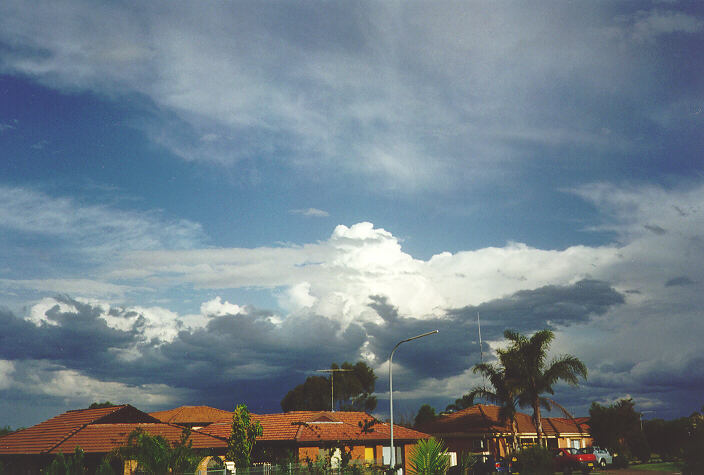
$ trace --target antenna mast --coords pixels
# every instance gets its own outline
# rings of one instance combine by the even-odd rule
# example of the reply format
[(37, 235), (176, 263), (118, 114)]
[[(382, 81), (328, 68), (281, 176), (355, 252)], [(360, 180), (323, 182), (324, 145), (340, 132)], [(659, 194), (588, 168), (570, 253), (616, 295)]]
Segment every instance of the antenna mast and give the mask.
[(479, 312), (477, 312), (478, 336), (479, 340), (480, 352), (481, 363), (483, 364), (484, 363), (483, 356), (483, 350), (481, 334), (481, 328), (480, 321)]
[(334, 376), (335, 372), (350, 372), (354, 371), (350, 369), (335, 368), (331, 369), (327, 369), (315, 370), (318, 372), (325, 372), (330, 373), (331, 391), (331, 412), (334, 412)]

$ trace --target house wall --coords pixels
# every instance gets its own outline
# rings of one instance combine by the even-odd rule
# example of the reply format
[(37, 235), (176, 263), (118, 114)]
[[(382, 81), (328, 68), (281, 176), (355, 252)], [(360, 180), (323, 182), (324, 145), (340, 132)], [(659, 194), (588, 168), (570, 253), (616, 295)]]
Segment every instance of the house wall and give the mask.
[[(377, 465), (382, 465), (383, 461), (383, 445), (356, 445), (351, 447), (352, 459), (358, 460)], [(305, 462), (307, 458), (314, 460), (319, 456), (319, 447), (316, 446), (312, 447), (298, 447), (298, 459), (301, 463)], [(404, 473), (408, 473), (409, 466), (408, 461), (415, 443), (409, 443), (403, 444), (402, 449), (403, 465)], [(373, 455), (371, 459), (366, 458), (366, 448), (373, 448)], [(402, 444), (394, 444), (398, 447)], [(348, 448), (351, 446), (344, 446)]]
[(319, 452), (319, 447), (299, 447), (298, 452), (298, 458), (300, 462), (304, 462), (308, 459), (313, 460), (317, 460)]

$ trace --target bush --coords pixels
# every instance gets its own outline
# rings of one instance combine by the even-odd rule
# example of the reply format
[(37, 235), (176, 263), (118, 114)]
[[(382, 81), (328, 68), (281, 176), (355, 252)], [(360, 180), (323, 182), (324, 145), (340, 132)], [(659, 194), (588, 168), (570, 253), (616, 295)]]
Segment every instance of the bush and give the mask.
[(449, 468), (450, 458), (446, 448), (442, 442), (431, 437), (432, 438), (419, 440), (412, 450), (409, 461), (410, 469), (410, 473), (421, 475), (433, 475), (446, 473)]
[(516, 455), (518, 467), (521, 473), (528, 473), (538, 475), (548, 474), (552, 475), (554, 471), (554, 466), (553, 457), (549, 449), (538, 446), (532, 446), (520, 450)]
[(613, 458), (613, 468), (620, 469), (627, 468), (629, 464), (629, 461), (626, 455), (620, 454), (619, 455), (615, 455)]

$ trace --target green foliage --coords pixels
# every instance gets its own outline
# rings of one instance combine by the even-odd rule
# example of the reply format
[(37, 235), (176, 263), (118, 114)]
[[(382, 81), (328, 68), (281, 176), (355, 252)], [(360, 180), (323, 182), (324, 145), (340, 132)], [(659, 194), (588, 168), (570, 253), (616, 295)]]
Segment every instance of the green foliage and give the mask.
[(61, 452), (56, 456), (52, 462), (42, 473), (46, 475), (82, 475), (87, 474), (84, 461), (84, 451), (79, 447), (77, 447), (73, 455), (65, 456)]
[[(376, 377), (372, 368), (368, 367), (365, 363), (360, 361), (354, 365), (346, 362), (339, 366), (333, 362), (330, 369), (344, 369), (349, 371), (334, 373), (333, 379), (334, 385), (335, 406), (340, 410), (347, 411), (372, 411), (376, 408), (377, 402), (376, 397), (372, 396), (375, 388)], [(329, 378), (320, 376), (309, 376), (304, 383), (297, 386), (286, 394), (281, 402), (282, 411), (286, 412), (297, 410), (331, 410), (331, 382)]]
[(470, 394), (465, 394), (460, 398), (456, 399), (454, 403), (449, 404), (446, 408), (446, 412), (454, 412), (462, 410), (474, 405), (474, 399), (470, 398)]
[(624, 469), (628, 467), (629, 465), (629, 460), (627, 455), (623, 454), (617, 454), (619, 455), (614, 455), (613, 460), (613, 468), (620, 469)]
[(251, 454), (256, 442), (256, 438), (262, 435), (263, 430), (261, 425), (257, 422), (252, 422), (249, 412), (246, 405), (240, 404), (235, 409), (233, 415), (232, 430), (228, 442), (228, 446), (226, 454), (227, 460), (234, 461), (236, 468), (245, 468), (251, 466)]
[(96, 470), (95, 475), (116, 475), (111, 465), (111, 456), (108, 455), (102, 459), (100, 464)]
[(197, 466), (201, 458), (200, 455), (196, 454), (192, 447), (192, 441), (190, 438), (191, 433), (190, 429), (183, 429), (179, 442), (177, 442), (171, 450), (170, 457), (170, 467), (176, 472), (186, 472), (194, 470)]
[(470, 473), (480, 460), (480, 456), (476, 454), (469, 452), (462, 452), (458, 454), (457, 465), (455, 469), (453, 466), (454, 473), (465, 474)]
[(140, 471), (150, 475), (154, 475), (167, 473), (169, 468), (170, 448), (168, 441), (160, 436), (153, 436), (144, 431), (142, 428), (136, 428), (128, 435), (127, 445), (118, 449), (120, 458), (124, 461), (131, 460), (137, 461)]
[(414, 427), (418, 428), (423, 425), (434, 420), (437, 416), (434, 408), (428, 404), (423, 404), (420, 408), (414, 420)]
[(531, 446), (523, 449), (516, 453), (517, 462), (521, 473), (526, 473), (539, 475), (546, 474), (553, 474), (554, 466), (553, 457), (549, 449), (539, 446)]
[(622, 399), (608, 406), (602, 406), (594, 401), (590, 408), (590, 429), (595, 445), (606, 448), (615, 453), (621, 454), (629, 460), (633, 454), (634, 448), (642, 457), (645, 450), (638, 445), (647, 444), (640, 429), (640, 414), (634, 410), (635, 405), (632, 399)]
[(491, 383), (491, 388), (486, 386), (476, 387), (463, 397), (463, 401), (473, 404), (476, 398), (481, 398), (486, 400), (499, 406), (499, 417), (501, 421), (509, 423), (512, 435), (512, 443), (514, 452), (518, 448), (516, 415), (519, 402), (518, 396), (520, 390), (519, 381), (507, 377), (511, 369), (509, 365), (513, 362), (509, 357), (511, 355), (499, 353), (500, 366), (482, 363), (476, 365), (473, 369), (473, 373), (480, 373)]
[(0, 437), (14, 432), (14, 431), (9, 425), (5, 425), (7, 426), (0, 427)]
[(286, 394), (281, 402), (281, 407), (284, 412), (299, 410), (329, 410), (331, 402), (330, 389), (330, 383), (329, 379), (322, 376), (309, 376), (304, 383), (297, 386)]
[(410, 458), (408, 462), (410, 467), (410, 474), (428, 475), (443, 474), (449, 469), (450, 459), (446, 448), (442, 442), (432, 437), (428, 439), (421, 439), (411, 450)]
[(553, 386), (560, 380), (576, 386), (581, 378), (587, 379), (587, 368), (579, 359), (571, 355), (565, 355), (559, 356), (548, 362), (547, 355), (551, 343), (554, 338), (554, 333), (549, 330), (538, 331), (529, 338), (512, 330), (506, 330), (503, 335), (511, 343), (508, 348), (497, 351), (500, 360), (506, 371), (505, 377), (510, 387), (517, 390), (518, 403), (522, 407), (531, 407), (533, 411), (533, 421), (538, 431), (538, 442), (542, 445), (543, 436), (541, 408), (551, 409), (557, 407), (570, 417), (566, 410), (553, 400), (542, 396), (544, 393), (554, 394)]
[(682, 457), (682, 451), (688, 440), (689, 434), (688, 430), (689, 426), (689, 419), (685, 417), (667, 421), (662, 419), (656, 419), (643, 421), (643, 428), (648, 443), (652, 451), (658, 454), (663, 461), (673, 461)]
[(682, 472), (686, 475), (691, 475), (704, 473), (704, 414), (704, 406), (701, 413), (697, 411), (689, 417), (689, 439), (685, 445), (683, 455), (683, 460), (684, 464)]
[(109, 401), (106, 401), (102, 402), (94, 402), (87, 408), (90, 409), (103, 408), (115, 406), (116, 405)]
[(197, 465), (200, 457), (193, 452), (189, 429), (184, 429), (180, 441), (171, 447), (168, 441), (162, 437), (150, 435), (141, 428), (137, 428), (128, 435), (127, 445), (118, 449), (117, 454), (123, 461), (132, 460), (137, 461), (139, 469), (143, 473), (151, 475), (160, 475), (171, 471), (192, 471)]

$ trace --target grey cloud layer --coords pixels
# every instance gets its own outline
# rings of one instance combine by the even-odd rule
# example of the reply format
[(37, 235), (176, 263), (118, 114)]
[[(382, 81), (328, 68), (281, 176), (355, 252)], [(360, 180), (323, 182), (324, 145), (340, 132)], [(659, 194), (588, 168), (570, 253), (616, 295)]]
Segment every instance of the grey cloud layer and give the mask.
[(555, 160), (567, 148), (638, 150), (643, 139), (636, 127), (651, 124), (655, 115), (664, 126), (687, 119), (667, 116), (679, 104), (701, 100), (702, 89), (693, 80), (665, 94), (660, 85), (669, 79), (671, 56), (656, 57), (648, 53), (655, 43), (666, 49), (671, 36), (700, 38), (703, 21), (677, 6), (630, 10), (608, 3), (571, 4), (548, 2), (528, 7), (485, 3), (331, 4), (242, 3), (201, 5), (175, 1), (157, 8), (150, 4), (96, 5), (92, 2), (45, 3), (28, 10), (22, 2), (7, 1), (0, 11), (0, 65), (4, 70), (26, 74), (54, 87), (96, 91), (109, 95), (140, 93), (156, 105), (152, 116), (141, 125), (151, 138), (185, 159), (230, 163), (259, 156), (274, 158), (283, 166), (316, 172), (325, 170), (363, 176), (372, 185), (406, 190), (448, 187), (507, 171), (503, 164), (554, 154)]
[[(395, 307), (383, 297), (372, 296), (369, 303), (383, 319), (383, 324), (352, 324), (343, 330), (339, 322), (311, 314), (290, 315), (277, 324), (271, 321), (272, 314), (251, 309), (246, 314), (211, 316), (204, 328), (192, 329), (182, 328), (171, 342), (149, 337), (145, 332), (146, 322), (142, 315), (123, 329), (111, 328), (104, 317), (105, 309), (66, 298), (57, 299), (57, 305), (45, 312), (46, 321), (37, 325), (5, 311), (0, 312), (0, 322), (4, 330), (0, 340), (0, 360), (24, 363), (40, 360), (56, 365), (56, 370), (72, 370), (101, 381), (112, 381), (137, 387), (162, 384), (175, 389), (187, 390), (193, 396), (227, 405), (235, 398), (252, 399), (272, 410), (288, 388), (307, 374), (332, 362), (358, 359), (362, 351), (370, 351), (377, 356), (375, 365), (382, 363), (397, 340), (436, 328), (441, 332), (414, 351), (400, 352), (397, 361), (410, 372), (405, 378), (430, 377), (440, 379), (458, 375), (469, 368), (477, 358), (477, 351), (470, 350), (475, 333), (475, 310), (484, 313), (486, 339), (498, 339), (509, 320), (522, 330), (529, 331), (544, 327), (553, 319), (551, 306), (572, 308), (572, 312), (563, 316), (562, 326), (586, 321), (622, 301), (620, 295), (604, 282), (581, 282), (567, 287), (555, 286), (524, 292), (474, 308), (465, 308), (451, 312), (448, 317), (422, 320), (400, 317)], [(134, 318), (134, 311), (112, 308), (109, 314), (111, 318)], [(256, 391), (275, 382), (278, 389), (269, 391), (264, 400)], [(73, 306), (76, 311), (61, 311), (60, 302)], [(527, 315), (526, 320), (514, 320), (515, 315)]]

